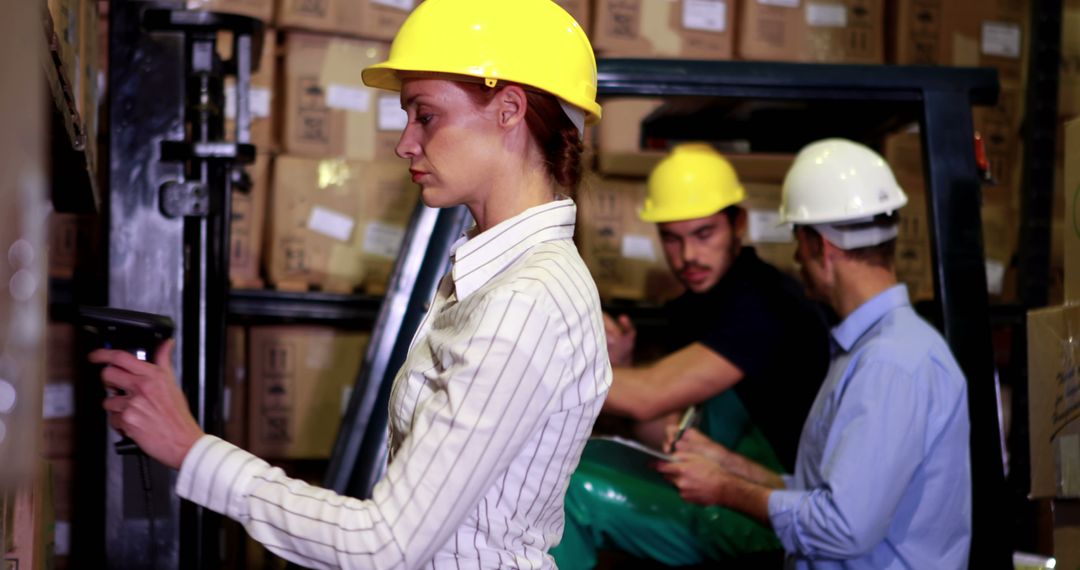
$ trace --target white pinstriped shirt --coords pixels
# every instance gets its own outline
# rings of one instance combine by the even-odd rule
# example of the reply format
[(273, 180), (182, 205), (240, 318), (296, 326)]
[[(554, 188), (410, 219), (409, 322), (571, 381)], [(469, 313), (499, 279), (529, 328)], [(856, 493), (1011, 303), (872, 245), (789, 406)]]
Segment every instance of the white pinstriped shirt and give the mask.
[(185, 459), (177, 483), (178, 495), (241, 522), (255, 539), (284, 558), (315, 568), (554, 568), (548, 549), (558, 543), (563, 529), (563, 500), (568, 483), (612, 380), (596, 288), (572, 241), (577, 206), (570, 200), (559, 200), (530, 209), (454, 246), (451, 271), (443, 278), (429, 313), (416, 333), (408, 356), (395, 381), (390, 400), (390, 462), (370, 501), (347, 498), (288, 477), (255, 456), (210, 435), (199, 440)]

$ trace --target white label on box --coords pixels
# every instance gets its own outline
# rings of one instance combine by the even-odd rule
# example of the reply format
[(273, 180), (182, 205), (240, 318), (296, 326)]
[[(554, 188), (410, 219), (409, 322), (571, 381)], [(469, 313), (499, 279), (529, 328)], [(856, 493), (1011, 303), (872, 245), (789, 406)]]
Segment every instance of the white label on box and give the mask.
[(1021, 53), (1022, 34), (1020, 26), (1014, 23), (987, 21), (983, 21), (982, 26), (981, 50), (984, 55), (1006, 57), (1015, 59), (1020, 57)]
[(1073, 434), (1067, 434), (1058, 437), (1057, 441), (1058, 453), (1058, 479), (1060, 487), (1058, 491), (1058, 497), (1075, 497), (1080, 496), (1080, 436)]
[(355, 224), (355, 220), (347, 215), (319, 206), (313, 206), (307, 222), (307, 229), (344, 242), (348, 242)]
[(780, 215), (777, 210), (767, 209), (749, 209), (748, 214), (748, 231), (751, 243), (789, 243), (794, 241), (791, 224), (781, 224)]
[(347, 86), (332, 84), (327, 87), (326, 94), (326, 105), (330, 108), (359, 112), (368, 112), (370, 108), (371, 93), (367, 88), (361, 87)]
[(656, 261), (656, 256), (651, 238), (648, 236), (637, 234), (627, 234), (623, 236), (621, 244), (621, 253), (622, 257), (629, 259), (641, 260), (651, 262)]
[(807, 3), (806, 10), (806, 21), (808, 25), (818, 27), (834, 27), (841, 28), (847, 26), (847, 13), (846, 6), (842, 4), (832, 4), (812, 3)]
[(255, 118), (266, 118), (270, 116), (271, 110), (272, 93), (271, 89), (264, 87), (252, 87), (250, 90), (250, 99), (249, 99), (251, 115)]
[(393, 225), (377, 221), (372, 221), (367, 224), (363, 246), (364, 252), (374, 256), (389, 259), (396, 259), (398, 255), (406, 230), (403, 226)]
[(45, 383), (43, 395), (43, 419), (49, 419), (66, 418), (74, 416), (75, 409), (74, 388), (73, 384), (68, 382)]
[(405, 238), (405, 228), (401, 226), (395, 226), (376, 220), (367, 222), (367, 229), (364, 233), (364, 253), (388, 259), (397, 259), (397, 254), (402, 246), (402, 242)]
[[(271, 90), (263, 87), (250, 87), (249, 108), (252, 118), (265, 118), (270, 116), (271, 96)], [(228, 120), (235, 120), (237, 112), (237, 92), (235, 84), (230, 84), (225, 87), (225, 115)]]
[(985, 265), (988, 293), (994, 295), (1000, 295), (1003, 290), (1005, 272), (1006, 268), (1004, 263), (995, 259), (985, 259)]
[(799, 6), (800, 0), (757, 0), (758, 4), (784, 7), (793, 8), (798, 8)]
[(408, 115), (406, 111), (401, 108), (401, 102), (399, 96), (380, 96), (378, 102), (378, 112), (377, 129), (385, 131), (400, 131), (404, 130), (408, 122)]
[(726, 28), (726, 2), (719, 0), (684, 0), (682, 19), (684, 28), (692, 30), (698, 30), (716, 32), (724, 32)]
[(391, 7), (410, 12), (413, 8), (415, 0), (371, 0), (372, 3)]
[(64, 521), (58, 520), (54, 522), (54, 554), (57, 556), (69, 556), (71, 549), (71, 525), (69, 521)]

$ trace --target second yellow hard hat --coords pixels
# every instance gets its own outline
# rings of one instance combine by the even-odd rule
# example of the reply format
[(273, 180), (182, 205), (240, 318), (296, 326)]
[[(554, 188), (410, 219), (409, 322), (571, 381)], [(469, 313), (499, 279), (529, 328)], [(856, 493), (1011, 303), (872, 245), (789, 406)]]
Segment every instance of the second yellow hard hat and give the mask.
[(730, 163), (709, 145), (702, 143), (688, 143), (679, 145), (653, 169), (649, 176), (647, 197), (639, 215), (643, 221), (660, 223), (696, 219), (712, 215), (745, 199), (746, 193)]

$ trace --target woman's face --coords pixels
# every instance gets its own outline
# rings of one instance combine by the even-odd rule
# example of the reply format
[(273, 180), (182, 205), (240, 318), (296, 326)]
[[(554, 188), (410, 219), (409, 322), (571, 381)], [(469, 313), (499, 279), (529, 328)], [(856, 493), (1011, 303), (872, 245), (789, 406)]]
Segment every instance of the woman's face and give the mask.
[(484, 202), (490, 189), (490, 177), (492, 162), (499, 159), (501, 147), (501, 138), (494, 112), (476, 104), (462, 83), (442, 79), (416, 78), (403, 80), (401, 95), (402, 104), (408, 115), (408, 122), (396, 148), (398, 156), (409, 159), (412, 180), (422, 186), (422, 200), (430, 207), (447, 207), (461, 204), (472, 205)]

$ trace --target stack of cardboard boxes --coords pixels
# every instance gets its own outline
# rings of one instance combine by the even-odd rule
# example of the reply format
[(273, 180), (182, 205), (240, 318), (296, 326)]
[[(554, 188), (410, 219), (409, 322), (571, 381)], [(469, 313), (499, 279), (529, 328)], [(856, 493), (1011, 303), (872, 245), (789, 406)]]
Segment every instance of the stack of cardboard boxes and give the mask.
[(650, 57), (723, 60), (734, 59), (848, 63), (884, 63), (884, 0), (671, 0), (597, 0), (591, 38), (598, 53), (610, 57)]
[[(251, 142), (257, 146), (257, 160), (234, 177), (230, 281), (234, 288), (274, 287), (288, 290), (383, 293), (419, 191), (408, 179), (408, 164), (396, 158), (393, 151), (406, 120), (397, 95), (363, 87), (360, 70), (386, 58), (391, 39), (417, 0), (188, 0), (189, 8), (235, 13), (263, 19), (268, 25), (258, 71), (251, 76)], [(328, 458), (351, 387), (355, 384), (368, 334), (323, 326), (230, 326), (227, 331), (224, 388), (225, 437), (270, 460), (282, 462)], [(226, 86), (227, 136), (234, 136), (236, 87), (230, 81)], [(233, 38), (224, 33), (217, 42), (222, 59), (231, 58)]]
[(1031, 470), (1031, 498), (1052, 498), (1054, 525), (1054, 553), (1061, 568), (1080, 568), (1080, 432), (1080, 221), (1077, 210), (1080, 197), (1080, 119), (1074, 119), (1065, 126), (1065, 230), (1063, 234), (1065, 304), (1028, 312), (1029, 407)]
[(84, 143), (89, 167), (92, 173), (96, 172), (99, 105), (100, 101), (100, 86), (104, 81), (101, 71), (100, 28), (99, 0), (48, 0), (47, 4), (55, 35), (55, 47), (59, 57), (58, 78), (71, 100), (65, 102), (76, 114), (85, 137)]

